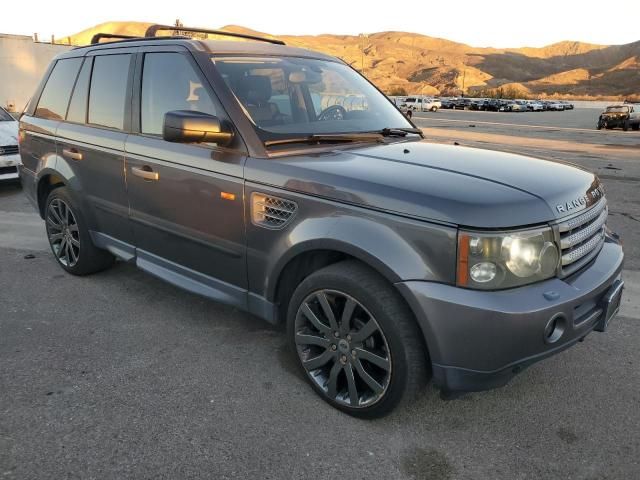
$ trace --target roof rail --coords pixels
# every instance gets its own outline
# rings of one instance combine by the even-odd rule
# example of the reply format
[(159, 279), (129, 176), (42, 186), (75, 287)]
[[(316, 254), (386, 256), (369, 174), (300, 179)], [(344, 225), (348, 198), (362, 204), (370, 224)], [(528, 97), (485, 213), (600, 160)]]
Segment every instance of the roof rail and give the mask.
[(94, 35), (93, 36), (90, 43), (93, 44), (91, 45), (100, 43), (100, 40), (105, 38), (110, 39), (132, 39), (137, 38), (137, 37), (129, 35), (125, 35), (106, 33), (98, 33)]
[(156, 37), (157, 32), (161, 31), (184, 32), (202, 33), (216, 35), (247, 39), (252, 40), (265, 42), (280, 45), (285, 45), (285, 42), (275, 39), (246, 34), (217, 30), (213, 30), (198, 28), (189, 28), (181, 26), (170, 26), (157, 24), (149, 27), (148, 28), (145, 33), (145, 37)]

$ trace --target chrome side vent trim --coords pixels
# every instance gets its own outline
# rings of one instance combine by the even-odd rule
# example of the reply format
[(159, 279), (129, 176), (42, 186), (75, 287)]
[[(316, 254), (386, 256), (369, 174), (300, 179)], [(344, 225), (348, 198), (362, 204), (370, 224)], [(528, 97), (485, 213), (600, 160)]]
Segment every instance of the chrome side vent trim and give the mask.
[(296, 202), (289, 200), (277, 197), (256, 192), (253, 192), (251, 196), (251, 213), (252, 223), (263, 228), (274, 229), (279, 229), (283, 228), (292, 220), (296, 213), (298, 207)]

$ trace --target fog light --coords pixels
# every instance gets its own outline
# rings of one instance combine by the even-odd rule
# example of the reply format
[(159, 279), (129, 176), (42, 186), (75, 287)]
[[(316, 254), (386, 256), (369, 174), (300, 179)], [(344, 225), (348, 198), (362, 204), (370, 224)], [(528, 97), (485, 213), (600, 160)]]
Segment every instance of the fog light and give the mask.
[(480, 283), (484, 283), (492, 281), (496, 277), (497, 269), (495, 264), (491, 262), (481, 262), (472, 266), (470, 273), (471, 278), (476, 282)]

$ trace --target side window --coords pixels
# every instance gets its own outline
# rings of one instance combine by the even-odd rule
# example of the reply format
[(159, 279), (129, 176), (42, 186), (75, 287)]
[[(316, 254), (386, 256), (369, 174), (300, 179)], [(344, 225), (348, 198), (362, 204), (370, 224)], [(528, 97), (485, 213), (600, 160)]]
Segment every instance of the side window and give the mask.
[(49, 77), (41, 95), (35, 112), (35, 116), (43, 118), (58, 120), (64, 119), (69, 101), (70, 95), (79, 69), (82, 62), (82, 58), (65, 59), (58, 60), (53, 69)]
[(96, 56), (94, 60), (93, 72), (91, 76), (91, 83), (89, 97), (88, 123), (122, 130), (124, 126), (125, 103), (131, 55), (127, 54)]
[(82, 67), (74, 88), (66, 119), (69, 121), (79, 123), (85, 123), (86, 121), (87, 102), (89, 90), (89, 84), (93, 59), (90, 57), (86, 58)]
[(190, 110), (215, 115), (218, 109), (185, 55), (178, 53), (149, 53), (145, 54), (142, 78), (141, 107), (141, 133), (161, 135), (165, 113), (174, 110)]

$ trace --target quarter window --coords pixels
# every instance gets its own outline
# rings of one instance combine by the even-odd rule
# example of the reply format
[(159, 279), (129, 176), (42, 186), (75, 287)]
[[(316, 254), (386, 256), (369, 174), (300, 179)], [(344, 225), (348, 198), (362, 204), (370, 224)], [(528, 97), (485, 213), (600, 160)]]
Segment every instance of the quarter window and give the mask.
[(142, 80), (141, 111), (141, 133), (161, 135), (165, 113), (176, 110), (190, 110), (215, 115), (217, 110), (213, 100), (203, 85), (200, 78), (184, 54), (177, 53), (147, 53), (144, 58), (144, 66)]
[(35, 116), (48, 119), (59, 120), (63, 119), (65, 116), (72, 88), (82, 62), (82, 58), (71, 58), (57, 61), (49, 77), (41, 95), (35, 112)]
[(124, 126), (125, 104), (131, 54), (118, 54), (114, 55), (95, 56), (89, 98), (88, 123), (122, 130)]
[(83, 65), (75, 85), (66, 118), (69, 121), (79, 123), (85, 123), (86, 119), (87, 103), (92, 62), (92, 58), (87, 58)]

